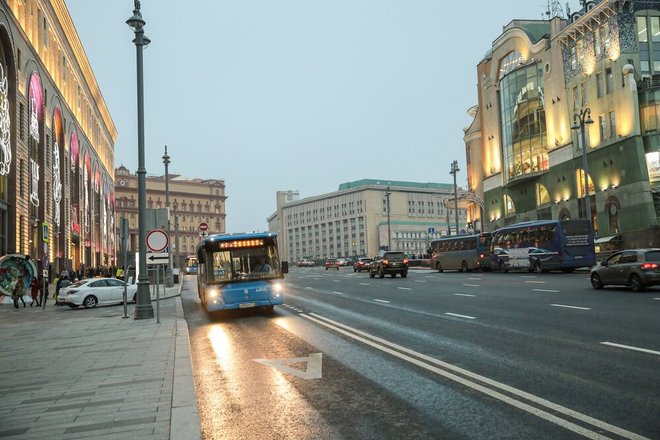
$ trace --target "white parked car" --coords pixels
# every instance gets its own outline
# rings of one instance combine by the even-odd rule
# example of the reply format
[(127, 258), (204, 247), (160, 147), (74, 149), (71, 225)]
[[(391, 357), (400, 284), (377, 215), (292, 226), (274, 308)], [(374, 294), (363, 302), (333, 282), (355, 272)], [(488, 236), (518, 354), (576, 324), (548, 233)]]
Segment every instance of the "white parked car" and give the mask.
[[(58, 302), (65, 304), (72, 308), (76, 308), (80, 306), (87, 308), (92, 308), (98, 305), (118, 304), (123, 302), (124, 282), (118, 279), (112, 278), (93, 278), (89, 279), (84, 279), (59, 290)], [(128, 302), (134, 302), (137, 291), (137, 284), (129, 284), (127, 287), (127, 298)]]

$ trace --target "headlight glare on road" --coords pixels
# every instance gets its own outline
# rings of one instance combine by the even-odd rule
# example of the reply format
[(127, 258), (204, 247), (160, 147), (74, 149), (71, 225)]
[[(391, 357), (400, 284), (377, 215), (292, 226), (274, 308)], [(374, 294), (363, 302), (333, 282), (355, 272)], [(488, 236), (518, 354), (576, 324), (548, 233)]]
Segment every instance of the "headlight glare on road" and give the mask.
[(275, 283), (273, 283), (272, 288), (273, 292), (281, 292), (283, 289), (283, 287), (281, 283), (277, 282)]

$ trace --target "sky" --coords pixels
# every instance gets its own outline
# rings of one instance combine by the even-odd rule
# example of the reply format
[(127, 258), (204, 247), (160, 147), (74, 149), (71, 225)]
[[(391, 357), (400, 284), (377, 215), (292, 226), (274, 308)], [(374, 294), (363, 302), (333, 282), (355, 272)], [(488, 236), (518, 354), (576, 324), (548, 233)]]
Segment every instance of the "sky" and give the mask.
[[(298, 190), (302, 198), (336, 191), (340, 183), (368, 178), (373, 179), (451, 183), (450, 168), (453, 159), (459, 162), (458, 186), (466, 187), (464, 129), (471, 121), (466, 111), (477, 102), (476, 67), (506, 24), (515, 19), (541, 19), (548, 3), (541, 0), (474, 0), (468, 3), (433, 0), (198, 0), (193, 2), (169, 0), (141, 0), (141, 8), (150, 45), (144, 50), (145, 141), (146, 167), (148, 175), (164, 175), (162, 159), (165, 144), (171, 157), (170, 174), (226, 181), (226, 232), (267, 231), (267, 217), (275, 211), (277, 190)], [(115, 144), (115, 166), (124, 165), (134, 172), (137, 168), (137, 97), (134, 33), (125, 23), (135, 6), (132, 0), (65, 0), (118, 132)]]

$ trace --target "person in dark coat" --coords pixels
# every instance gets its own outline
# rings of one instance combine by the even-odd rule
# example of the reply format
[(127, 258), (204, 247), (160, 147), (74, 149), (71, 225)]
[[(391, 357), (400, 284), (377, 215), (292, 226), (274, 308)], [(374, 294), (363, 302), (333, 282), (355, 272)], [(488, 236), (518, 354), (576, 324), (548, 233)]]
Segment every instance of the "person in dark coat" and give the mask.
[(31, 307), (35, 304), (40, 307), (39, 296), (40, 290), (42, 285), (38, 277), (34, 276), (30, 285), (31, 289), (31, 294), (32, 300)]
[(19, 308), (18, 304), (19, 298), (25, 308), (26, 304), (23, 298), (24, 289), (22, 277), (18, 277), (13, 281), (12, 298), (14, 303), (14, 307), (17, 309)]

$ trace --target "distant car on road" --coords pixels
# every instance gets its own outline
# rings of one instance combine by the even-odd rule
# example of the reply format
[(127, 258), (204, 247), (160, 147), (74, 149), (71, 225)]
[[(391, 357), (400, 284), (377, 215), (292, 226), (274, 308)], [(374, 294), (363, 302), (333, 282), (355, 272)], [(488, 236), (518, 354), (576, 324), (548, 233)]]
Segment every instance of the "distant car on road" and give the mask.
[(403, 278), (407, 277), (408, 269), (408, 259), (404, 256), (403, 252), (385, 251), (380, 251), (369, 267), (369, 274), (370, 278), (374, 278), (376, 274), (382, 279), (387, 273), (394, 278), (398, 274)]
[(354, 263), (353, 268), (354, 272), (360, 272), (363, 270), (368, 270), (370, 265), (371, 264), (373, 260), (369, 258), (358, 258), (358, 260)]
[(303, 259), (297, 262), (298, 267), (314, 267), (315, 265), (315, 261), (310, 259)]
[[(80, 306), (87, 308), (93, 308), (99, 305), (118, 304), (123, 302), (124, 282), (120, 280), (112, 278), (92, 278), (81, 280), (64, 288), (60, 289), (58, 297), (58, 302), (65, 304), (72, 308), (76, 308)], [(127, 302), (135, 302), (137, 290), (137, 284), (129, 284), (127, 287)]]
[(646, 287), (660, 284), (660, 249), (656, 248), (648, 249), (634, 249), (621, 251), (614, 254), (604, 261), (597, 265), (592, 269), (590, 278), (593, 289), (601, 289), (607, 285), (617, 285), (630, 286), (633, 291), (643, 291)]
[(339, 267), (340, 265), (338, 260), (333, 258), (330, 258), (326, 260), (324, 264), (326, 270), (329, 270), (327, 269), (331, 268), (339, 270)]

